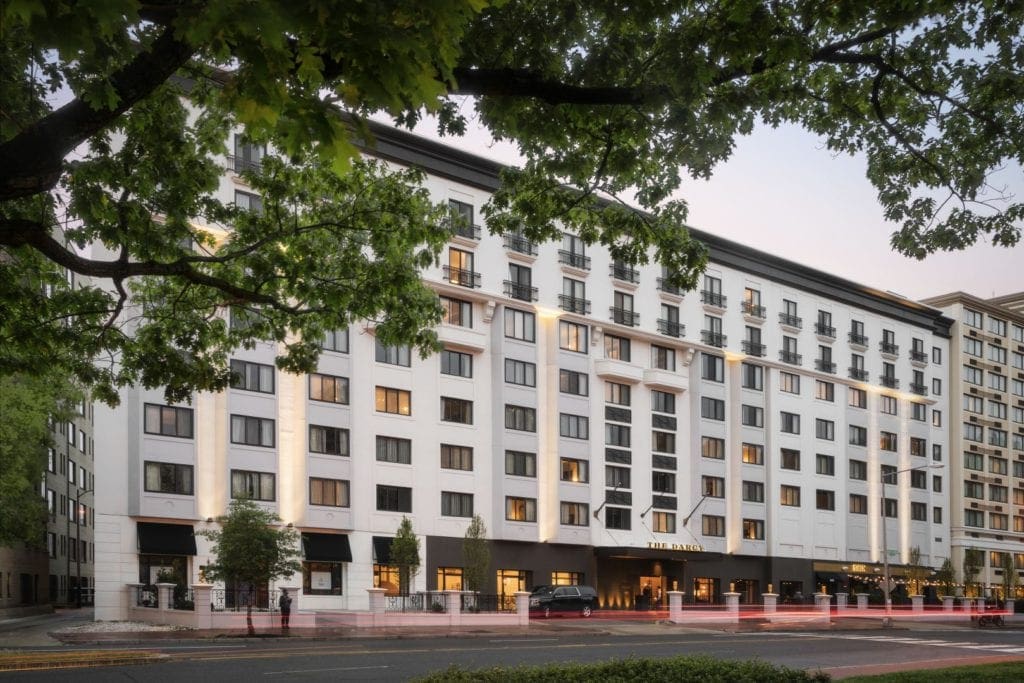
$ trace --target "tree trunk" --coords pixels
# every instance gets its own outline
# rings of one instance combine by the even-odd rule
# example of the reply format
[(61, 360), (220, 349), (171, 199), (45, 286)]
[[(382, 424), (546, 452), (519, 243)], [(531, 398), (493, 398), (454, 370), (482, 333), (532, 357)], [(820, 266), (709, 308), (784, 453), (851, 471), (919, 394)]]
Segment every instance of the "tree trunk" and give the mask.
[(252, 586), (250, 586), (250, 597), (247, 606), (247, 626), (248, 636), (255, 636), (255, 631), (252, 618), (252, 613), (254, 594)]

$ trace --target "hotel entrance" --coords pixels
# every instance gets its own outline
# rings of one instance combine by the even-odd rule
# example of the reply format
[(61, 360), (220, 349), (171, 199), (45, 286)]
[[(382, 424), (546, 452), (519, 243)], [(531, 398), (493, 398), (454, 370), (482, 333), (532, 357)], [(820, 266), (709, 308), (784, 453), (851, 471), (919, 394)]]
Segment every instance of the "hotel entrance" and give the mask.
[(667, 595), (668, 579), (664, 576), (641, 576), (639, 579), (639, 584), (636, 590), (636, 610), (642, 610), (667, 609)]

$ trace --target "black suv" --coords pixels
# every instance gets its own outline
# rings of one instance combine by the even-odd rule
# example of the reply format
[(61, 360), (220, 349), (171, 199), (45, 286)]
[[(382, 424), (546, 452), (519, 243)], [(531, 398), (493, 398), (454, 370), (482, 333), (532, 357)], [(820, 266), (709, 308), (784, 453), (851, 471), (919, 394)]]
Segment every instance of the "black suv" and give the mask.
[(595, 589), (589, 586), (553, 586), (545, 585), (536, 587), (532, 592), (530, 598), (530, 611), (542, 613), (544, 617), (549, 617), (552, 612), (577, 612), (586, 617), (591, 616), (593, 610), (597, 608), (598, 599)]

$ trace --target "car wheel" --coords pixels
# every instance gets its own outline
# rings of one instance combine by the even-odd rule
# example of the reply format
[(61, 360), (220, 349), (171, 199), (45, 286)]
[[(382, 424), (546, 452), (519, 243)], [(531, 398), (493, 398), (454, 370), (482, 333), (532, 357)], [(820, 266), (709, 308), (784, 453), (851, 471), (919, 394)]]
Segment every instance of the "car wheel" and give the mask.
[(591, 605), (587, 604), (583, 606), (582, 611), (582, 616), (585, 617), (590, 617), (592, 613), (592, 609)]
[(551, 610), (550, 606), (545, 606), (543, 610), (544, 617), (546, 618), (550, 618)]

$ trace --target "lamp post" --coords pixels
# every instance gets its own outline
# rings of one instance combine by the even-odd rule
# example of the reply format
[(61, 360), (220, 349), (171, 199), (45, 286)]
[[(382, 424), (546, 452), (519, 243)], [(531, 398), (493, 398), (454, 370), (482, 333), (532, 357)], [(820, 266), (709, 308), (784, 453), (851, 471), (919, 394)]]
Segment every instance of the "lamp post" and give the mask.
[(888, 557), (887, 528), (886, 501), (886, 486), (888, 478), (893, 478), (895, 484), (895, 477), (902, 473), (927, 469), (941, 469), (945, 465), (937, 463), (930, 464), (913, 467), (881, 474), (881, 514), (883, 557), (885, 617), (883, 621), (883, 627), (891, 627), (891, 611), (892, 607), (890, 594), (892, 589)]

